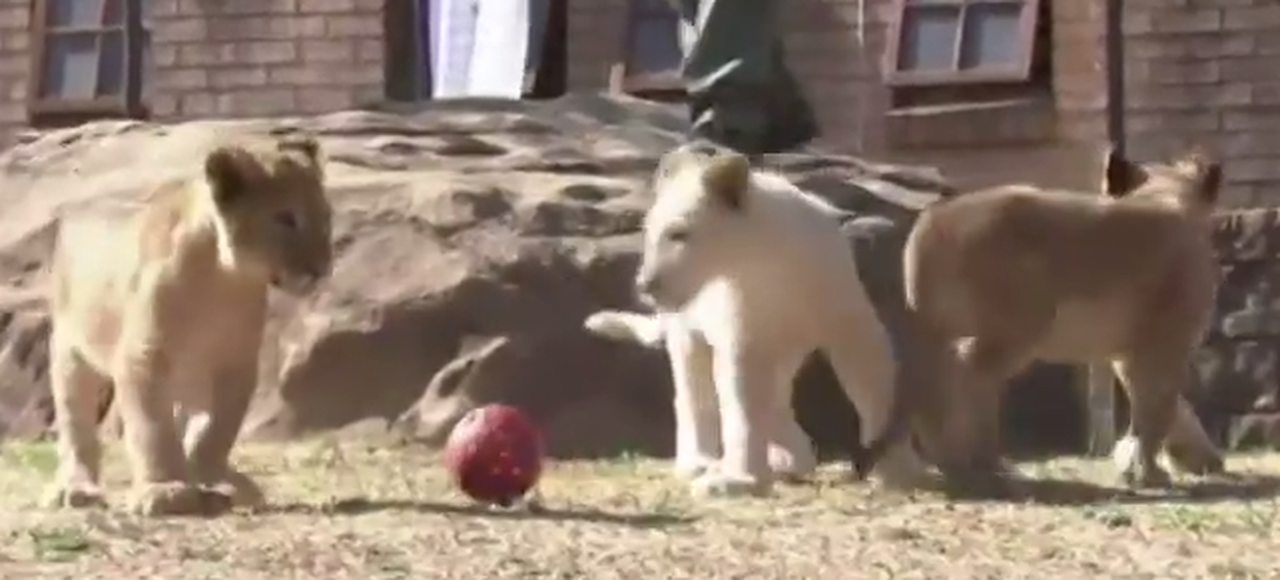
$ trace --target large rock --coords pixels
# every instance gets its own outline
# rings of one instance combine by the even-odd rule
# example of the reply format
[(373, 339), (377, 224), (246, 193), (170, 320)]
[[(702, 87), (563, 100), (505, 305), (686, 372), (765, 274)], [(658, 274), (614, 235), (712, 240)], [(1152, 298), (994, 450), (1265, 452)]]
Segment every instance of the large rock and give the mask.
[[(47, 314), (39, 296), (55, 221), (62, 212), (92, 212), (92, 202), (130, 198), (164, 180), (197, 171), (203, 153), (218, 137), (303, 130), (319, 135), (330, 157), (329, 182), (336, 207), (336, 268), (332, 280), (312, 299), (275, 302), (261, 374), (261, 388), (247, 427), (247, 436), (278, 439), (346, 427), (412, 433), (437, 443), (464, 411), (489, 401), (508, 401), (528, 409), (546, 428), (552, 452), (559, 456), (613, 454), (625, 449), (669, 453), (672, 436), (669, 381), (662, 353), (590, 337), (578, 328), (585, 314), (600, 307), (634, 307), (630, 284), (637, 257), (639, 223), (648, 202), (643, 184), (659, 155), (680, 141), (685, 126), (678, 111), (637, 101), (578, 95), (547, 103), (472, 101), (438, 103), (417, 111), (354, 111), (304, 118), (202, 121), (163, 126), (137, 122), (101, 122), (32, 136), (0, 157), (0, 409), (0, 432), (33, 436), (47, 429)], [(813, 153), (770, 157), (765, 162), (862, 217), (849, 226), (851, 242), (866, 257), (861, 264), (878, 301), (900, 301), (898, 257), (905, 228), (918, 208), (947, 189), (930, 172)], [(844, 448), (855, 431), (829, 374), (814, 362), (800, 388), (801, 416), (821, 442)]]

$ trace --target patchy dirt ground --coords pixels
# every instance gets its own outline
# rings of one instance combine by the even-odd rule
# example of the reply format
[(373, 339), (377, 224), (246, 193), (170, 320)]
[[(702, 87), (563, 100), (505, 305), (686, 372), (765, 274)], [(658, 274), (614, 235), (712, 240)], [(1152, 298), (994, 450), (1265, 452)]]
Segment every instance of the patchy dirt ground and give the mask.
[[(952, 502), (931, 493), (908, 498), (845, 482), (843, 468), (827, 466), (814, 483), (783, 485), (772, 499), (696, 503), (667, 474), (664, 462), (623, 458), (608, 462), (553, 464), (543, 482), (544, 514), (476, 509), (456, 492), (429, 455), (411, 448), (390, 449), (346, 442), (315, 441), (284, 446), (249, 446), (241, 451), (242, 463), (268, 487), (277, 506), (263, 513), (232, 515), (210, 520), (143, 521), (110, 510), (79, 513), (42, 511), (36, 498), (56, 463), (50, 444), (8, 444), (0, 453), (0, 579), (63, 578), (281, 579), (286, 578), (558, 579), (979, 578), (1270, 578), (1280, 574), (1280, 560), (1275, 555), (1280, 486), (1280, 455), (1235, 456), (1230, 463), (1238, 478), (1192, 483), (1177, 495), (1126, 495), (1111, 487), (1106, 463), (1077, 459), (1022, 464), (1025, 472), (1049, 482), (1030, 486), (1026, 502)], [(108, 473), (118, 500), (125, 476), (117, 454)]]

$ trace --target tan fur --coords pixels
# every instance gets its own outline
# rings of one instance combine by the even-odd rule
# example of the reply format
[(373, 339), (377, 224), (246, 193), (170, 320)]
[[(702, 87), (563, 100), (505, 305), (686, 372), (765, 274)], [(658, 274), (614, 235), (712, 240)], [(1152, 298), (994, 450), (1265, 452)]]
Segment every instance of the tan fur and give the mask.
[(1102, 195), (1019, 186), (994, 188), (937, 202), (920, 215), (904, 249), (905, 301), (936, 358), (928, 366), (942, 371), (942, 389), (922, 398), (913, 424), (919, 441), (944, 471), (952, 475), (989, 475), (999, 473), (999, 400), (1007, 380), (1035, 360), (1078, 363), (1099, 360), (1110, 361), (1132, 401), (1131, 427), (1114, 455), (1126, 484), (1138, 486), (1167, 484), (1169, 476), (1155, 460), (1162, 445), (1170, 445), (1175, 460), (1196, 472), (1220, 469), (1222, 459), (1180, 395), (1189, 381), (1190, 357), (1206, 331), (1213, 310), (1217, 276), (1209, 220), (1221, 179), (1220, 166), (1195, 154), (1169, 164), (1136, 165), (1109, 152)]
[(263, 495), (255, 483), (230, 465), (229, 458), (256, 385), (259, 352), (265, 321), (269, 285), (297, 295), (309, 292), (331, 271), (331, 207), (325, 196), (318, 144), (310, 138), (288, 137), (221, 146), (208, 153), (200, 178), (168, 184), (151, 193), (138, 208), (66, 218), (60, 225), (51, 274), (51, 387), (54, 398), (60, 467), (46, 500), (53, 506), (83, 506), (101, 503), (100, 473), (101, 445), (95, 424), (102, 396), (113, 387), (133, 479), (130, 510), (146, 515), (203, 513), (227, 508), (231, 502), (213, 487), (231, 484), (237, 503), (260, 504)]

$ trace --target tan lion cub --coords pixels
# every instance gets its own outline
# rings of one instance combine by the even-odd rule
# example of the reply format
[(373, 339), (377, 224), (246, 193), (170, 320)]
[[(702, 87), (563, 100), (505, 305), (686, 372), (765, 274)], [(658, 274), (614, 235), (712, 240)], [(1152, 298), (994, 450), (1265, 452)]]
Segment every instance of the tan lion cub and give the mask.
[(999, 401), (1007, 381), (1034, 360), (1069, 362), (1110, 361), (1132, 401), (1129, 431), (1112, 454), (1124, 482), (1131, 486), (1164, 486), (1171, 482), (1168, 474), (1157, 462), (1158, 451), (1167, 444), (1179, 463), (1196, 471), (1221, 470), (1222, 459), (1181, 395), (1188, 383), (1192, 353), (1204, 336), (1212, 316), (1218, 271), (1210, 236), (1210, 219), (1223, 176), (1219, 165), (1195, 153), (1167, 164), (1137, 164), (1108, 153), (1102, 195), (1019, 186), (1000, 187), (943, 200), (922, 211), (904, 248), (905, 299), (939, 366), (956, 363), (941, 383), (948, 386), (920, 403), (914, 429), (928, 453), (948, 475), (991, 475), (999, 472)]
[[(310, 292), (331, 270), (331, 206), (325, 194), (318, 142), (310, 138), (288, 137), (219, 147), (208, 153), (200, 178), (168, 184), (151, 193), (139, 209), (112, 214), (95, 213), (69, 217), (60, 224), (51, 275), (50, 375), (56, 414), (59, 470), (45, 500), (52, 506), (85, 507), (103, 502), (100, 480), (101, 445), (95, 424), (102, 394), (114, 387), (133, 479), (129, 509), (143, 515), (194, 514), (225, 510), (231, 502), (211, 487), (230, 483), (237, 503), (257, 504), (263, 499), (257, 486), (228, 462), (255, 388), (270, 285), (296, 295)], [(175, 409), (192, 418), (183, 439), (175, 421)]]

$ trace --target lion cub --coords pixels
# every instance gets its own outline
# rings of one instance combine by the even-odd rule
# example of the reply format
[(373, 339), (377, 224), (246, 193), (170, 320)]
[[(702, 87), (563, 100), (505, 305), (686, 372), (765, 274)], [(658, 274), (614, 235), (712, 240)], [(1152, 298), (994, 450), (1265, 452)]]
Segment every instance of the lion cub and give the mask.
[(798, 448), (809, 444), (790, 409), (791, 382), (810, 352), (825, 352), (847, 396), (863, 416), (861, 439), (871, 451), (866, 465), (885, 485), (911, 489), (928, 481), (927, 468), (895, 427), (895, 368), (889, 338), (869, 300), (837, 218), (842, 213), (824, 200), (797, 187), (781, 175), (751, 169), (746, 158), (737, 153), (702, 151), (687, 145), (663, 156), (653, 178), (654, 202), (644, 219), (644, 249), (635, 282), (637, 290), (659, 314), (651, 319), (631, 313), (604, 311), (583, 322), (588, 329), (610, 337), (633, 335), (645, 342), (663, 341), (669, 356), (675, 390), (679, 468), (693, 477), (690, 490), (697, 496), (765, 495), (771, 490), (776, 471), (770, 460), (770, 443), (781, 452), (812, 453)]
[(1181, 394), (1188, 384), (1192, 353), (1201, 341), (1213, 313), (1218, 271), (1211, 239), (1210, 219), (1222, 179), (1221, 166), (1196, 153), (1166, 164), (1135, 164), (1111, 152), (1106, 160), (1103, 195), (1014, 186), (989, 189), (937, 202), (921, 212), (903, 251), (906, 300), (938, 366), (946, 369), (942, 390), (922, 407), (914, 424), (917, 436), (945, 473), (987, 475), (999, 472), (999, 402), (1006, 382), (1034, 360), (1061, 362), (1110, 361), (1131, 400), (1130, 427), (1112, 454), (1124, 483), (1135, 487), (1168, 485), (1171, 477), (1157, 462), (1158, 451), (1165, 445), (1182, 466), (1200, 472), (1221, 470), (1222, 459)]
[[(100, 480), (101, 447), (96, 421), (101, 399), (109, 387), (115, 389), (133, 481), (130, 510), (143, 515), (192, 514), (226, 510), (232, 501), (211, 487), (229, 483), (235, 490), (235, 502), (250, 505), (263, 502), (258, 486), (228, 462), (255, 388), (270, 285), (297, 296), (311, 291), (331, 272), (331, 206), (326, 197), (318, 142), (307, 137), (285, 137), (220, 146), (206, 155), (202, 177), (159, 187), (135, 211), (67, 217), (60, 225), (53, 257), (49, 300), (52, 317), (50, 368), (60, 469), (45, 501), (52, 506), (89, 507), (103, 502)], [(174, 417), (177, 410), (192, 419), (183, 438)]]

